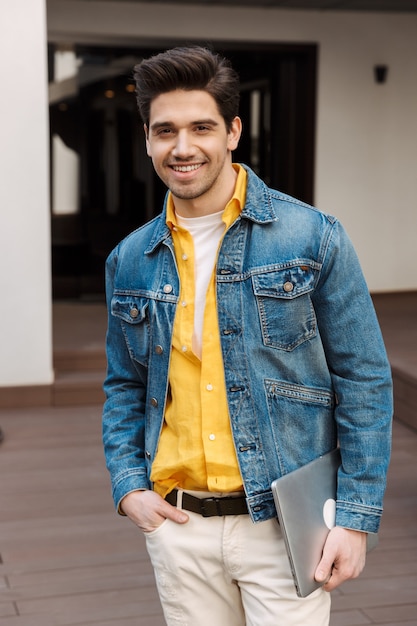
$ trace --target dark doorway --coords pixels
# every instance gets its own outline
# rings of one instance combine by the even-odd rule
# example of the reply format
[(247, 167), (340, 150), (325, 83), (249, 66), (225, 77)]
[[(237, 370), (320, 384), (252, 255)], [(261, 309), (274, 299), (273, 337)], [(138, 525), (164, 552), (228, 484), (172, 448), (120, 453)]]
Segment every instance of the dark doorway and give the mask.
[[(147, 49), (114, 49), (86, 47), (77, 50), (85, 68), (99, 68), (97, 75), (104, 75), (106, 67), (112, 69), (107, 77), (81, 82), (77, 96), (51, 106), (51, 137), (58, 135), (65, 144), (78, 152), (80, 163), (80, 211), (71, 215), (52, 215), (53, 298), (102, 298), (104, 293), (103, 272), (105, 258), (121, 238), (160, 212), (166, 190), (155, 174), (145, 151), (143, 130), (137, 111), (131, 73), (134, 61), (159, 51)], [(246, 163), (271, 186), (308, 202), (313, 202), (315, 108), (316, 94), (316, 60), (317, 50), (315, 45), (246, 45), (216, 44), (213, 48), (229, 57), (241, 77), (241, 115), (244, 126), (243, 136), (234, 156), (235, 161)]]

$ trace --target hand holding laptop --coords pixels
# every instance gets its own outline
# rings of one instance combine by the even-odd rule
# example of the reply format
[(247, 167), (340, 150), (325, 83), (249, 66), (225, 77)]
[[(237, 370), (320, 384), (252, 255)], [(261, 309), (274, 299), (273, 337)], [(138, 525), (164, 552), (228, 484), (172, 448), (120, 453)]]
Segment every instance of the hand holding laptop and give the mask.
[(302, 467), (275, 480), (271, 486), (281, 529), (286, 546), (297, 594), (301, 597), (305, 597), (322, 585), (329, 592), (347, 579), (360, 575), (365, 562), (365, 553), (377, 544), (377, 536), (335, 526), (336, 508), (337, 472), (341, 462), (339, 449), (335, 449)]
[(323, 550), (323, 555), (315, 573), (315, 578), (317, 582), (321, 583), (326, 591), (331, 591), (348, 579), (358, 577), (362, 571), (365, 565), (367, 546), (367, 534), (362, 532), (335, 526), (328, 534)]

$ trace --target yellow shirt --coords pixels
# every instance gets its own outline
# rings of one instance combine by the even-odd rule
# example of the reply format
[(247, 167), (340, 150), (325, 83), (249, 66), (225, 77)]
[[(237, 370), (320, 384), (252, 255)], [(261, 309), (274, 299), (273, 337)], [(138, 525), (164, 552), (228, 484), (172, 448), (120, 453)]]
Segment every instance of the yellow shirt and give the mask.
[[(192, 350), (192, 340), (194, 328), (194, 308), (195, 292), (193, 239), (188, 231), (180, 227), (176, 218), (173, 202), (170, 195), (167, 210), (167, 223), (172, 233), (181, 286), (180, 298), (174, 323), (171, 361), (169, 373), (170, 393), (168, 397), (163, 427), (156, 456), (152, 468), (151, 476), (155, 491), (164, 496), (174, 488), (220, 492), (240, 491), (243, 487), (230, 426), (217, 314), (215, 281), (213, 270), (206, 296), (202, 340), (202, 356), (201, 361)], [(238, 217), (245, 203), (247, 174), (240, 165), (232, 165), (238, 173), (234, 195), (227, 205), (222, 216), (226, 231)]]

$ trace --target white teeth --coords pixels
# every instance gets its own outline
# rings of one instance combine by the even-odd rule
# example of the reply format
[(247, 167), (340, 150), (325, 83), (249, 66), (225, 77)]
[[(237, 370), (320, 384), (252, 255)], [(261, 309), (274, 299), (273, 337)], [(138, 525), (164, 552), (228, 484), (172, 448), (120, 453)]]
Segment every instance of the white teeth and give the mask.
[(198, 164), (197, 165), (179, 166), (172, 166), (174, 170), (174, 171), (183, 172), (189, 172), (197, 169), (201, 166)]

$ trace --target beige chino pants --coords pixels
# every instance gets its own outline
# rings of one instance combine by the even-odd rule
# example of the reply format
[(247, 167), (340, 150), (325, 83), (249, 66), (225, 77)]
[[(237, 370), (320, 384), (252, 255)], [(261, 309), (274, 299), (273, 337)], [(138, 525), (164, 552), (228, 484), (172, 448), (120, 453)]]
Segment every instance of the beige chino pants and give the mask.
[(203, 518), (199, 515), (187, 511), (190, 519), (186, 524), (180, 525), (168, 520), (155, 530), (145, 534), (148, 552), (154, 568), (157, 586), (166, 621), (169, 626), (328, 626), (330, 613), (330, 594), (320, 589), (306, 598), (298, 598), (295, 591), (284, 543), (278, 523), (274, 520), (254, 524), (248, 515)]

